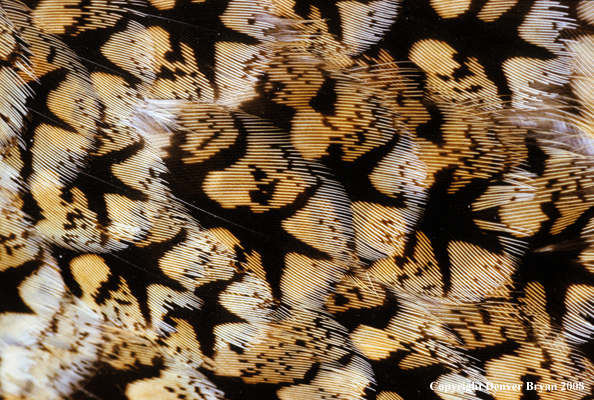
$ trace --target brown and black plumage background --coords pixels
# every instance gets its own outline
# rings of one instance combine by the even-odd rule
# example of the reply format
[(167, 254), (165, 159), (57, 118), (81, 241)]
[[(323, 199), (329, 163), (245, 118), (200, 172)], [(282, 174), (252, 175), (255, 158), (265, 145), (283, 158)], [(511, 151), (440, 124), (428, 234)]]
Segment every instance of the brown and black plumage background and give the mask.
[[(0, 1), (0, 399), (137, 399), (322, 400), (483, 399), (498, 400), (593, 399), (594, 389), (594, 2), (551, 0), (47, 0), (27, 2)], [(473, 383), (484, 389), (447, 392), (439, 387)], [(487, 389), (487, 384), (523, 385), (520, 391)], [(549, 391), (528, 390), (528, 383), (554, 388)]]

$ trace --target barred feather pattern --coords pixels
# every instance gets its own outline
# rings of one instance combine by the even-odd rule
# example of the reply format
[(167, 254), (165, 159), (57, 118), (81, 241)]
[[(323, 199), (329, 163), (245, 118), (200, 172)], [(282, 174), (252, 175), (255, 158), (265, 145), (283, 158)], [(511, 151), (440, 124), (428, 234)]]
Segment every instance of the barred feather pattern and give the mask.
[(0, 0), (0, 399), (402, 400), (407, 399), (594, 399), (594, 2), (554, 0), (49, 0), (30, 1)]

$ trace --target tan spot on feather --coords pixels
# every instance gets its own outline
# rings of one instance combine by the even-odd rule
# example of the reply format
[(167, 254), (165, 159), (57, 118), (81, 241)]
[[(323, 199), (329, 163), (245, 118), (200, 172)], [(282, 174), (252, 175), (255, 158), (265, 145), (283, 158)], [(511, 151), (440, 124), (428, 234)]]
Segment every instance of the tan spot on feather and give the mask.
[(26, 262), (38, 258), (39, 242), (34, 236), (32, 226), (22, 209), (24, 202), (19, 193), (19, 172), (23, 165), (18, 146), (9, 146), (0, 157), (0, 211), (0, 236), (2, 243), (0, 247), (0, 273), (10, 268), (17, 267)]
[(174, 8), (175, 6), (176, 0), (149, 0), (151, 5), (158, 9), (159, 10), (169, 10)]
[(126, 94), (126, 82), (123, 77), (102, 72), (92, 72), (90, 77), (94, 87), (98, 92), (102, 101), (108, 104), (110, 108), (116, 109), (120, 113), (128, 114), (131, 108), (132, 102), (128, 101)]
[(220, 19), (226, 27), (264, 41), (270, 40), (269, 31), (275, 28), (274, 24), (281, 21), (279, 18), (272, 14), (271, 10), (273, 3), (264, 1), (254, 0), (233, 0), (229, 2), (226, 10), (220, 17)]
[(324, 125), (324, 121), (320, 114), (312, 110), (305, 110), (297, 112), (293, 119), (294, 128), (291, 135), (292, 141), (295, 147), (305, 159), (313, 160), (328, 155), (327, 150), (331, 143), (332, 139), (342, 137), (339, 133), (333, 132), (331, 128)]
[(359, 325), (353, 332), (351, 335), (351, 339), (354, 343), (362, 352), (365, 356), (372, 360), (377, 361), (390, 357), (390, 353), (405, 349), (397, 340), (385, 331), (372, 327), (364, 325)]
[[(537, 328), (537, 334), (548, 334), (550, 331), (550, 317), (546, 310), (546, 305), (547, 301), (545, 288), (541, 283), (535, 282), (529, 282), (524, 290), (525, 294), (521, 299), (521, 304), (526, 314), (532, 318), (532, 323), (535, 328)], [(544, 328), (545, 332), (540, 330)]]
[(104, 340), (104, 351), (107, 355), (105, 361), (112, 367), (121, 370), (128, 370), (139, 364), (149, 366), (153, 366), (156, 360), (162, 357), (160, 350), (155, 347), (147, 340), (139, 337), (135, 337), (132, 333), (127, 333), (123, 336), (121, 330), (116, 330), (116, 332), (101, 332)]
[(583, 215), (583, 213), (592, 207), (591, 199), (583, 199), (574, 195), (566, 195), (560, 197), (555, 206), (561, 215), (555, 222), (549, 231), (553, 235), (561, 233), (564, 229), (572, 224)]
[(199, 237), (189, 236), (191, 237), (178, 244), (164, 254), (158, 261), (160, 270), (169, 277), (181, 283), (186, 289), (191, 290), (195, 289), (196, 285), (195, 278), (202, 278), (205, 274), (204, 268), (200, 261), (201, 251), (203, 247)]
[[(550, 361), (545, 361), (543, 350), (533, 343), (527, 343), (522, 345), (519, 349), (514, 351), (514, 355), (505, 355), (485, 363), (486, 377), (487, 381), (504, 388), (508, 385), (517, 385), (520, 387), (526, 387), (525, 376), (530, 375), (535, 375), (539, 377), (538, 382), (531, 382), (541, 385), (557, 385), (555, 390), (550, 391), (542, 390), (540, 391), (542, 398), (551, 399), (556, 399), (561, 398), (557, 393), (569, 393), (570, 397), (562, 397), (565, 398), (578, 399), (582, 397), (578, 391), (572, 392), (565, 392), (561, 391), (562, 386), (561, 381), (548, 370), (540, 366)], [(495, 390), (491, 392), (497, 400), (519, 400), (522, 396), (522, 390)]]
[(101, 246), (101, 236), (96, 214), (88, 209), (88, 202), (86, 196), (77, 188), (71, 189), (72, 203), (67, 203), (61, 199), (63, 192), (59, 177), (55, 172), (47, 170), (41, 170), (36, 172), (35, 176), (30, 185), (32, 195), (42, 209), (42, 213), (45, 218), (38, 222), (36, 226), (39, 234), (47, 240), (71, 249), (100, 251), (126, 248), (125, 244), (110, 241), (105, 247)]
[(111, 270), (105, 263), (103, 258), (94, 254), (86, 254), (74, 258), (70, 263), (70, 269), (73, 276), (83, 292), (82, 300), (88, 304), (94, 305), (94, 298), (103, 283), (104, 284), (108, 280), (111, 274)]
[(521, 109), (525, 109), (537, 105), (541, 108), (543, 99), (552, 96), (547, 92), (550, 90), (559, 90), (560, 86), (568, 82), (569, 69), (569, 65), (562, 60), (555, 58), (547, 60), (543, 60), (523, 57), (514, 57), (507, 60), (503, 63), (502, 68), (507, 78), (509, 86), (512, 91), (512, 107)]
[(353, 233), (350, 228), (349, 216), (339, 209), (339, 205), (344, 198), (333, 187), (323, 186), (308, 201), (306, 205), (281, 223), (284, 230), (305, 243), (334, 257), (345, 262), (353, 261), (350, 254), (349, 246), (353, 239)]
[(170, 33), (160, 27), (152, 26), (147, 29), (152, 39), (152, 53), (154, 69), (157, 71), (164, 69), (171, 71), (172, 73), (178, 69), (184, 73), (184, 76), (178, 76), (173, 80), (164, 78), (155, 80), (151, 91), (157, 98), (170, 99), (177, 99), (198, 100), (214, 103), (214, 91), (203, 73), (199, 71), (200, 60), (196, 58), (194, 51), (189, 45), (183, 42), (180, 43), (180, 50), (183, 61), (179, 61), (169, 62), (166, 56), (171, 48)]
[(589, 244), (587, 248), (582, 251), (579, 256), (580, 261), (584, 264), (584, 266), (590, 273), (594, 274), (594, 237), (591, 235), (594, 231), (594, 219), (590, 219), (587, 224), (583, 229), (580, 236)]
[(520, 37), (528, 42), (546, 49), (557, 55), (563, 55), (565, 48), (564, 41), (559, 39), (560, 32), (564, 29), (574, 27), (573, 21), (568, 18), (567, 13), (563, 6), (556, 1), (546, 0), (537, 0), (532, 6), (530, 10), (523, 20), (517, 31)]
[(141, 24), (134, 22), (129, 22), (125, 30), (112, 34), (109, 39), (101, 48), (101, 52), (105, 57), (116, 65), (129, 72), (138, 78), (151, 83), (155, 76), (155, 66), (153, 62), (152, 53), (151, 49), (153, 44), (152, 37), (146, 29)]
[(411, 228), (410, 223), (414, 221), (407, 221), (406, 216), (407, 212), (404, 208), (388, 207), (373, 203), (357, 201), (352, 203), (354, 221), (355, 237), (358, 253), (367, 252), (368, 247), (385, 255), (392, 256), (402, 256), (408, 235)]
[(517, 237), (524, 237), (535, 234), (540, 228), (542, 223), (548, 221), (548, 216), (542, 211), (542, 205), (547, 201), (549, 196), (542, 198), (536, 197), (535, 193), (525, 192), (526, 197), (520, 193), (518, 198), (511, 198), (515, 201), (511, 201), (501, 207), (500, 212), (501, 221), (509, 227), (512, 234)]
[(433, 296), (443, 296), (443, 282), (441, 273), (430, 241), (424, 233), (416, 231), (416, 243), (412, 257), (407, 257), (406, 262), (397, 264), (393, 258), (386, 258), (376, 261), (368, 271), (379, 280), (389, 285), (394, 285), (408, 289), (416, 293), (424, 293)]
[(376, 399), (379, 400), (404, 400), (401, 396), (394, 392), (385, 391), (381, 391), (377, 396)]
[[(234, 208), (240, 206), (249, 206), (256, 213), (261, 213), (277, 208), (281, 208), (290, 204), (313, 183), (314, 178), (299, 168), (292, 167), (281, 149), (273, 147), (274, 138), (263, 135), (259, 137), (254, 137), (249, 143), (246, 156), (233, 165), (221, 171), (214, 171), (208, 174), (203, 183), (203, 189), (210, 198), (218, 202), (223, 208)], [(252, 194), (263, 190), (262, 185), (274, 191), (268, 194), (269, 200), (262, 203), (252, 200)], [(261, 177), (256, 178), (257, 171)], [(262, 128), (267, 129), (266, 124)]]
[(487, 76), (484, 68), (476, 58), (470, 57), (463, 65), (471, 72), (462, 78), (454, 78), (453, 74), (464, 66), (453, 59), (458, 52), (445, 42), (432, 39), (417, 41), (412, 47), (409, 53), (409, 58), (425, 71), (428, 75), (428, 86), (430, 90), (455, 102), (460, 103), (470, 100), (483, 104), (485, 108), (501, 108), (496, 86)]
[(203, 356), (199, 343), (196, 338), (196, 333), (193, 327), (187, 321), (180, 318), (171, 318), (175, 325), (175, 331), (169, 334), (166, 338), (162, 339), (168, 349), (169, 353), (182, 362), (197, 367), (202, 364)]
[(264, 268), (262, 263), (262, 259), (261, 255), (257, 252), (252, 250), (250, 253), (245, 255), (247, 262), (247, 268), (254, 273), (257, 277), (263, 281), (266, 281), (266, 272)]
[(365, 391), (374, 380), (368, 372), (372, 369), (365, 361), (361, 360), (357, 357), (346, 366), (340, 366), (331, 364), (326, 367), (322, 365), (318, 373), (311, 383), (286, 386), (277, 391), (278, 399), (283, 400), (303, 399), (314, 400), (325, 400), (329, 398), (336, 399), (362, 399)]
[(216, 55), (215, 68), (216, 73), (215, 82), (219, 90), (219, 104), (232, 108), (236, 108), (242, 103), (250, 100), (257, 96), (256, 89), (259, 73), (256, 72), (264, 61), (261, 54), (263, 50), (260, 46), (229, 42), (216, 42), (215, 47)]
[(366, 4), (355, 1), (348, 0), (336, 2), (336, 6), (339, 11), (341, 18), (343, 41), (349, 48), (351, 54), (355, 55), (365, 50), (371, 45), (379, 41), (395, 20), (398, 10), (398, 6), (397, 2), (388, 0), (372, 1)]
[(515, 271), (515, 267), (511, 258), (505, 255), (492, 253), (479, 246), (470, 243), (458, 241), (451, 241), (448, 245), (448, 253), (451, 264), (451, 288), (448, 295), (453, 298), (464, 301), (480, 301), (494, 293), (504, 286), (512, 284), (512, 275)]
[(147, 301), (150, 311), (150, 318), (151, 326), (154, 334), (165, 338), (172, 332), (176, 329), (163, 320), (170, 312), (173, 305), (187, 309), (193, 312), (199, 312), (204, 302), (199, 298), (190, 290), (175, 290), (162, 284), (149, 284), (146, 290), (147, 294)]
[(369, 177), (370, 183), (380, 192), (386, 195), (395, 197), (401, 195), (407, 198), (423, 198), (426, 189), (424, 183), (427, 176), (427, 167), (419, 158), (417, 154), (418, 148), (409, 138), (402, 137), (399, 144), (386, 156), (378, 162)]
[(470, 349), (481, 348), (505, 342), (507, 340), (515, 340), (520, 342), (526, 339), (525, 329), (515, 316), (516, 312), (513, 306), (503, 303), (495, 305), (484, 306), (485, 303), (475, 303), (468, 307), (462, 307), (454, 312), (448, 312), (448, 315), (441, 317), (448, 320), (448, 324), (464, 341), (465, 347)]
[(119, 242), (133, 242), (142, 238), (147, 232), (150, 227), (150, 223), (144, 214), (144, 202), (132, 200), (123, 196), (106, 193), (104, 197), (107, 213), (111, 221), (107, 227), (107, 232), (112, 239)]
[(578, 15), (579, 18), (585, 20), (589, 25), (594, 25), (594, 3), (589, 0), (582, 0), (577, 7)]
[(84, 15), (81, 9), (81, 0), (44, 0), (39, 3), (32, 13), (34, 24), (48, 33), (60, 35), (66, 33), (66, 28), (76, 24), (78, 20)]
[[(204, 376), (200, 374), (196, 377), (186, 371), (179, 371), (179, 367), (168, 371), (160, 371), (160, 377), (135, 380), (127, 385), (125, 391), (126, 399), (133, 400), (157, 399), (164, 400), (178, 400), (182, 399), (191, 400), (200, 400), (204, 399), (201, 393), (209, 393), (214, 390), (214, 385), (207, 380)], [(188, 375), (184, 380), (182, 372)]]
[(329, 298), (326, 307), (332, 314), (337, 313), (344, 312), (350, 309), (367, 309), (382, 305), (386, 299), (386, 294), (383, 288), (371, 281), (370, 276), (366, 274), (356, 276), (345, 275), (343, 279), (336, 285), (334, 291)]
[(120, 162), (112, 164), (111, 171), (115, 177), (122, 181), (125, 185), (142, 192), (155, 197), (160, 197), (164, 194), (157, 192), (166, 190), (163, 186), (157, 185), (161, 182), (152, 175), (157, 171), (162, 171), (164, 168), (159, 158), (152, 152), (150, 148), (146, 147), (139, 150), (134, 154)]
[[(66, 79), (61, 82), (57, 89), (50, 92), (47, 97), (47, 106), (51, 112), (75, 129), (88, 140), (91, 140), (91, 135), (95, 133), (97, 128), (96, 121), (99, 120), (99, 105), (96, 99), (96, 95), (89, 82), (71, 73), (66, 76)], [(63, 139), (64, 143), (73, 139)]]
[(312, 259), (303, 255), (295, 253), (289, 253), (285, 258), (285, 266), (280, 285), (283, 295), (283, 301), (293, 305), (307, 305), (307, 307), (316, 308), (324, 304), (326, 299), (330, 292), (330, 284), (339, 280), (345, 271), (344, 267), (330, 261)]
[(87, 137), (68, 130), (45, 124), (41, 124), (35, 130), (35, 139), (33, 147), (34, 153), (33, 164), (36, 170), (41, 170), (44, 168), (53, 168), (60, 174), (62, 179), (69, 180), (68, 178), (72, 178), (73, 173), (76, 168), (76, 164), (66, 162), (73, 158), (78, 159), (87, 153), (91, 146), (91, 141)]
[[(6, 21), (0, 21), (0, 59), (8, 62), (10, 57), (17, 56), (20, 52), (20, 50), (16, 39), (17, 35), (16, 36), (15, 28), (6, 23)], [(6, 82), (11, 82), (11, 80), (2, 79), (2, 82), (4, 82), (3, 86), (6, 85)], [(5, 75), (8, 71), (3, 68), (1, 72)]]
[(563, 322), (564, 330), (567, 331), (571, 338), (573, 343), (583, 344), (588, 342), (594, 332), (594, 324), (589, 317), (594, 314), (594, 287), (583, 284), (575, 284), (570, 286), (567, 290), (565, 298), (565, 304), (567, 311), (563, 318)]
[(440, 17), (448, 19), (457, 17), (462, 14), (468, 10), (472, 1), (470, 0), (431, 0), (430, 3)]
[[(109, 298), (105, 300), (103, 304), (92, 306), (95, 310), (107, 318), (107, 320), (116, 325), (132, 331), (144, 331), (147, 323), (140, 309), (140, 304), (138, 299), (133, 294), (126, 280), (120, 276), (117, 290), (111, 290)], [(140, 267), (131, 265), (132, 268), (138, 268)]]
[[(570, 50), (573, 57), (573, 71), (571, 79), (572, 90), (581, 101), (581, 106), (580, 113), (588, 118), (589, 121), (594, 121), (594, 35), (584, 35), (567, 43), (567, 48)], [(594, 2), (584, 2), (591, 5), (592, 11), (592, 18), (594, 21)]]
[(182, 157), (183, 162), (189, 164), (201, 163), (234, 144), (239, 134), (238, 130), (235, 126), (234, 118), (225, 110), (219, 107), (195, 103), (191, 103), (182, 109), (178, 118), (179, 125), (186, 129), (185, 139), (180, 147), (191, 154), (192, 156)]
[(483, 7), (479, 13), (477, 17), (486, 22), (494, 22), (500, 17), (514, 7), (518, 2), (518, 0), (490, 0)]
[(218, 228), (212, 228), (208, 230), (213, 236), (224, 244), (230, 249), (234, 249), (235, 246), (241, 246), (241, 241), (232, 233), (228, 230), (224, 228), (216, 227)]

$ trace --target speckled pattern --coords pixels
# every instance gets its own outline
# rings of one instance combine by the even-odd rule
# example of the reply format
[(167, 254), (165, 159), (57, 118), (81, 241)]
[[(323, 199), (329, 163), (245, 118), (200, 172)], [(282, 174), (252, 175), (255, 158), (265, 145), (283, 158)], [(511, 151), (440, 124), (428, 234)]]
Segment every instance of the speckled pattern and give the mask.
[(0, 399), (407, 400), (413, 399), (586, 400), (594, 397), (594, 2), (586, 0), (57, 0), (0, 2)]

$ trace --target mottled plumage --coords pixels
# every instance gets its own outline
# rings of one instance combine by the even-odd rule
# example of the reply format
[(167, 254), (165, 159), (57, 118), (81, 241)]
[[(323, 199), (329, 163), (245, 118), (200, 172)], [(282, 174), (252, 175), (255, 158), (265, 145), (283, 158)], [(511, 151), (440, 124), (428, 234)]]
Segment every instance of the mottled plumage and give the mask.
[(347, 399), (384, 400), (421, 399), (592, 399), (594, 395), (594, 2), (554, 0), (50, 0), (32, 1), (0, 0), (0, 399), (281, 399)]

